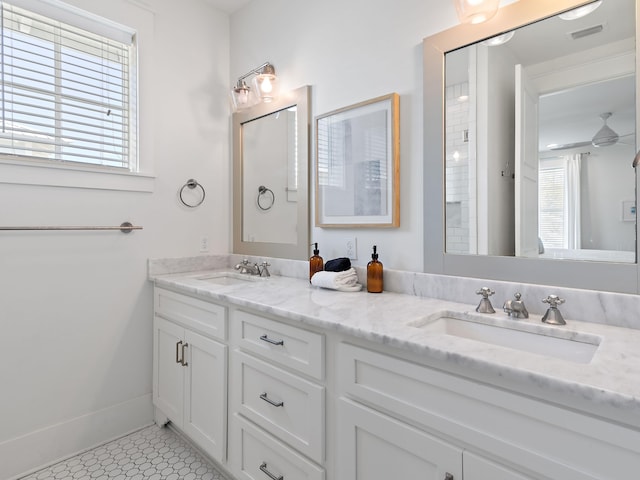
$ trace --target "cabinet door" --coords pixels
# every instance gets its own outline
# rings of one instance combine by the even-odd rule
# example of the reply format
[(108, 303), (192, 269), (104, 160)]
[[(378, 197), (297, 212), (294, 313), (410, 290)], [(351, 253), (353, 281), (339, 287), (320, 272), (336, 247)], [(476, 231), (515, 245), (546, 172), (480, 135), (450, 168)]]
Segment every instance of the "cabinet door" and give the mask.
[(185, 359), (187, 364), (184, 388), (184, 423), (183, 428), (186, 434), (207, 453), (217, 460), (223, 462), (226, 458), (226, 395), (227, 347), (215, 341), (185, 329), (186, 354)]
[(362, 480), (413, 479), (420, 480), (462, 480), (462, 450), (384, 414), (345, 399), (340, 399), (338, 407), (338, 445), (336, 450), (337, 464), (337, 478), (343, 479)]
[(185, 367), (178, 361), (181, 357), (182, 351), (184, 329), (157, 316), (154, 319), (154, 368), (153, 395), (154, 405), (158, 408), (173, 422), (178, 426), (182, 428), (183, 408), (183, 390)]
[(511, 470), (503, 466), (488, 460), (472, 453), (463, 452), (464, 476), (464, 480), (485, 480), (489, 479), (494, 480), (532, 480), (533, 477), (529, 477)]

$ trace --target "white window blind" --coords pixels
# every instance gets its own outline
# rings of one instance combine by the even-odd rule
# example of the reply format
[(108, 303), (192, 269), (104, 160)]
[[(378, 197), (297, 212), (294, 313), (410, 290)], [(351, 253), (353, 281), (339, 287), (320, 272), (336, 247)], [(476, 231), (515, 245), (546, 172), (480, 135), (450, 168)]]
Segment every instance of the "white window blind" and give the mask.
[[(83, 28), (1, 1), (0, 68), (1, 84), (0, 91), (1, 114), (0, 155), (22, 158), (98, 166), (136, 171), (135, 84), (133, 35), (125, 32), (119, 40), (87, 30), (86, 25), (99, 25), (95, 18), (84, 17)], [(106, 29), (94, 28), (101, 33)], [(106, 24), (112, 31), (114, 25)], [(73, 16), (80, 17), (75, 10)]]
[(539, 172), (539, 186), (538, 190), (539, 198), (539, 235), (545, 247), (552, 248), (559, 248), (564, 249), (568, 248), (567, 231), (566, 179), (566, 169), (564, 165), (550, 164), (542, 161)]

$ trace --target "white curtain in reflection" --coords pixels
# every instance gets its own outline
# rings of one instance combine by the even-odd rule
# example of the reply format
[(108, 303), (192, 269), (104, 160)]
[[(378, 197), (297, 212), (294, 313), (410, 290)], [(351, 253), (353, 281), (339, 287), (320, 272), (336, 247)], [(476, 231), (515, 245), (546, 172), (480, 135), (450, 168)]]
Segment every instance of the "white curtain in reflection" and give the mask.
[(581, 170), (582, 154), (578, 153), (565, 156), (566, 166), (566, 185), (567, 227), (568, 249), (581, 249), (581, 184), (580, 180), (581, 174)]

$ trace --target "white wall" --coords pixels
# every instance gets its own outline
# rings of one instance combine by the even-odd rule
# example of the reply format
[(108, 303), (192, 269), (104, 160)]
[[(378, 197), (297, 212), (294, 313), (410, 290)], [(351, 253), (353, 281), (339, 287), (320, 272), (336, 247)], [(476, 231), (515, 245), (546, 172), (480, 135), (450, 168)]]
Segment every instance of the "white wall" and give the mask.
[(393, 92), (400, 93), (401, 179), (401, 226), (397, 229), (312, 229), (312, 242), (319, 242), (320, 253), (326, 260), (345, 255), (345, 239), (357, 237), (358, 264), (363, 265), (369, 262), (372, 244), (377, 244), (381, 260), (386, 267), (414, 271), (423, 270), (422, 220), (423, 216), (422, 195), (423, 136), (422, 131), (422, 38), (457, 24), (455, 11), (451, 0), (406, 0), (400, 3), (386, 0), (328, 0), (320, 2), (302, 2), (295, 0), (255, 1), (231, 16), (231, 72), (229, 86), (242, 74), (266, 61), (272, 62), (285, 90), (308, 84), (312, 86), (312, 116), (316, 116), (348, 105)]
[(608, 147), (590, 148), (590, 155), (585, 156), (582, 161), (581, 174), (583, 181), (581, 188), (581, 247), (587, 249), (618, 250), (634, 251), (636, 238), (634, 222), (626, 222), (622, 220), (622, 201), (634, 201), (635, 195), (634, 174), (629, 159), (635, 156), (633, 145), (625, 145), (626, 139), (622, 139), (618, 144)]
[[(126, 219), (145, 228), (127, 235), (117, 232), (0, 232), (0, 365), (0, 478), (4, 479), (151, 422), (152, 301), (151, 286), (146, 279), (147, 257), (198, 255), (201, 236), (208, 236), (211, 252), (229, 252), (230, 213), (229, 113), (226, 95), (229, 75), (229, 19), (200, 0), (71, 0), (73, 4), (126, 25), (140, 28), (141, 155), (145, 169), (155, 176), (154, 192), (146, 193), (7, 183), (6, 165), (0, 165), (0, 225), (118, 225)], [(191, 210), (181, 205), (176, 194), (189, 177), (197, 179), (208, 192), (203, 206)]]

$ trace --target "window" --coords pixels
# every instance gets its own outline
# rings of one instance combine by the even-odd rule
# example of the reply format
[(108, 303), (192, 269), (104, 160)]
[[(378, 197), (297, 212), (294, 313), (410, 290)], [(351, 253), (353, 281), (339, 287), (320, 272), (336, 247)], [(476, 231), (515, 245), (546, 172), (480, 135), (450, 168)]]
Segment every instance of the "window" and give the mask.
[(546, 248), (571, 249), (581, 249), (581, 168), (582, 154), (578, 153), (552, 159), (541, 159), (539, 173), (539, 236)]
[(566, 172), (565, 166), (562, 162), (556, 161), (540, 161), (539, 180), (539, 235), (543, 243), (546, 248), (557, 248), (564, 249), (568, 248), (567, 233), (567, 211), (565, 198)]
[[(13, 2), (0, 2), (1, 33), (0, 38), (0, 103), (1, 108), (0, 155), (6, 158), (98, 167), (126, 171), (137, 171), (136, 157), (135, 60), (133, 33), (111, 23), (62, 4), (37, 0), (17, 0)], [(34, 8), (24, 9), (23, 4)]]

